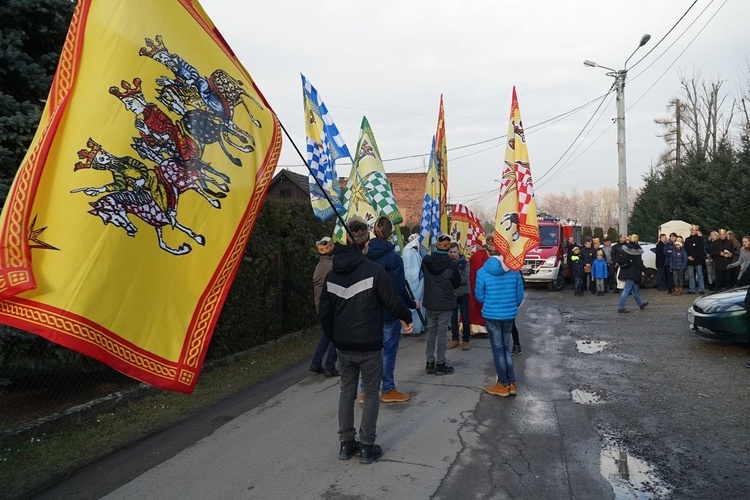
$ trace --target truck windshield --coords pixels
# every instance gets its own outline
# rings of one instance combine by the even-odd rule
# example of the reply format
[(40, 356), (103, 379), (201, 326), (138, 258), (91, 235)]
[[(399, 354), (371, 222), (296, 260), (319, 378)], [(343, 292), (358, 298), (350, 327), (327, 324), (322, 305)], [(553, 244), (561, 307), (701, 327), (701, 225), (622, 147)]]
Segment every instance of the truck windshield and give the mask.
[(559, 234), (558, 233), (558, 228), (554, 226), (539, 226), (540, 236), (540, 246), (557, 246)]

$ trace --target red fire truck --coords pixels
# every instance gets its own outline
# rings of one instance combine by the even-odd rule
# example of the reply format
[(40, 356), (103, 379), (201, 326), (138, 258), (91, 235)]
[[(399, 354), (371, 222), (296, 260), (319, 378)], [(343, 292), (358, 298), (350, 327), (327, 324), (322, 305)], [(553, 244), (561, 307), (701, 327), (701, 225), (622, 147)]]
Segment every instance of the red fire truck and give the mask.
[(576, 221), (566, 220), (562, 221), (557, 218), (549, 216), (538, 217), (540, 237), (540, 245), (526, 254), (523, 267), (521, 271), (524, 281), (528, 283), (546, 283), (550, 290), (561, 291), (565, 285), (566, 279), (570, 279), (570, 273), (567, 264), (567, 239), (572, 236), (577, 244), (580, 244), (581, 236), (581, 227)]

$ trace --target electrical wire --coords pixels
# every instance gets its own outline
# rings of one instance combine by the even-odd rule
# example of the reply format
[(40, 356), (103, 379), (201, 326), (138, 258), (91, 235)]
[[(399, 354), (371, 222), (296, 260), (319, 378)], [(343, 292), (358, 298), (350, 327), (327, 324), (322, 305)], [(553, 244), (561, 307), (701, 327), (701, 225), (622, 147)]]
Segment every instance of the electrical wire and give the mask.
[[(685, 17), (696, 4), (698, 0), (694, 0), (694, 1), (688, 8), (685, 12), (660, 40), (642, 57), (631, 66), (631, 70), (641, 62), (653, 52), (669, 35)], [(712, 4), (713, 0), (711, 0)]]
[(648, 88), (644, 91), (642, 95), (635, 100), (627, 109), (628, 111), (633, 107), (659, 82), (697, 38), (705, 29), (719, 12), (726, 4), (728, 0), (724, 0), (724, 1), (698, 32), (678, 55), (674, 60)]

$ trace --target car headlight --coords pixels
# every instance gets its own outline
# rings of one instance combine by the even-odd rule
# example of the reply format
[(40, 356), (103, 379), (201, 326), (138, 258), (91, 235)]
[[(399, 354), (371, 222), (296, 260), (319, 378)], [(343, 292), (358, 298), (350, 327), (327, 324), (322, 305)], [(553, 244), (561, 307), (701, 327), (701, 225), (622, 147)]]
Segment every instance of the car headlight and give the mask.
[(556, 256), (552, 256), (547, 258), (544, 262), (541, 267), (556, 267), (557, 262), (557, 258)]

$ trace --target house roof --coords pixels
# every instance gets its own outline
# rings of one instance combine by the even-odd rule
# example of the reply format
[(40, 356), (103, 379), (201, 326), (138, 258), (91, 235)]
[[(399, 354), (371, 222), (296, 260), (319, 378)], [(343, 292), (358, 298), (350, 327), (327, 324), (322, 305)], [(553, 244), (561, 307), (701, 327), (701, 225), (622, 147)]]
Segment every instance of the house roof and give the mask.
[(291, 181), (295, 184), (301, 189), (305, 191), (309, 191), (308, 179), (308, 175), (299, 174), (287, 169), (281, 169), (274, 177), (272, 180), (271, 185), (272, 186), (279, 182), (280, 180), (285, 178)]

